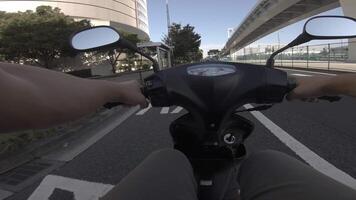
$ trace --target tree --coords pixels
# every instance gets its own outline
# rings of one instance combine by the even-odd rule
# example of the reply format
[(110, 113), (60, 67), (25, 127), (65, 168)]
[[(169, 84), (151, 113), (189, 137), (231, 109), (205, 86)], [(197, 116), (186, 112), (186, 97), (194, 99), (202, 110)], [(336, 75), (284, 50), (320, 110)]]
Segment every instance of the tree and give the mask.
[[(132, 65), (132, 60), (136, 58), (137, 56), (134, 51), (124, 48), (126, 49), (119, 49), (113, 50), (108, 52), (109, 61), (113, 69), (113, 73), (116, 73), (117, 62), (119, 61), (119, 57), (123, 52), (126, 56), (125, 60), (127, 61), (129, 65)], [(120, 33), (121, 37), (135, 45), (137, 45), (137, 43), (141, 42), (141, 41), (136, 34), (124, 33)], [(131, 67), (129, 67), (129, 72), (131, 69)]]
[(2, 54), (6, 60), (18, 63), (23, 63), (36, 64), (48, 68), (55, 68), (53, 61), (62, 57), (70, 56), (75, 54), (69, 44), (69, 36), (75, 31), (90, 26), (90, 22), (86, 20), (76, 21), (72, 18), (63, 14), (59, 8), (52, 8), (49, 6), (38, 6), (35, 12), (31, 11), (12, 13), (0, 13), (0, 17), (4, 17), (0, 22), (0, 54)]
[(203, 55), (199, 48), (200, 48), (201, 42), (201, 36), (197, 33), (195, 32), (194, 27), (188, 24), (184, 27), (180, 24), (173, 23), (168, 34), (164, 37), (163, 41), (167, 44), (169, 44), (174, 47), (174, 63), (176, 64), (189, 63), (201, 60), (203, 56)]
[[(131, 50), (126, 48), (122, 49), (120, 48), (102, 52), (96, 52), (86, 53), (82, 56), (86, 57), (83, 60), (85, 64), (90, 65), (95, 65), (100, 64), (104, 62), (109, 62), (109, 63), (112, 67), (113, 74), (114, 72), (115, 74), (118, 66), (118, 62), (120, 61), (120, 56), (124, 54), (125, 55), (125, 59), (124, 59), (129, 65), (132, 64), (132, 60), (136, 58), (137, 56), (134, 51)], [(120, 35), (121, 37), (135, 45), (140, 42), (142, 41), (136, 34), (132, 34), (123, 32)], [(130, 70), (131, 68), (130, 66), (129, 68), (124, 70)]]

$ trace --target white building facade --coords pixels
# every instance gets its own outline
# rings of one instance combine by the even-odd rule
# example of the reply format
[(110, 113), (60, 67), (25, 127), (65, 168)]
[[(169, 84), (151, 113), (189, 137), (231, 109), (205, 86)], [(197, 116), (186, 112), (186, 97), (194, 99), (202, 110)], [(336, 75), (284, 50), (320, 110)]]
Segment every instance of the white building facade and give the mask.
[(149, 39), (149, 30), (147, 10), (147, 4), (146, 0), (70, 0), (63, 0), (59, 1), (53, 0), (43, 0), (23, 1), (11, 0), (13, 1), (4, 0), (0, 0), (0, 11), (13, 12), (31, 10), (35, 10), (37, 6), (46, 5), (60, 8), (63, 13), (77, 19), (89, 19), (93, 25), (111, 25), (119, 30), (138, 35), (139, 38), (147, 40)]

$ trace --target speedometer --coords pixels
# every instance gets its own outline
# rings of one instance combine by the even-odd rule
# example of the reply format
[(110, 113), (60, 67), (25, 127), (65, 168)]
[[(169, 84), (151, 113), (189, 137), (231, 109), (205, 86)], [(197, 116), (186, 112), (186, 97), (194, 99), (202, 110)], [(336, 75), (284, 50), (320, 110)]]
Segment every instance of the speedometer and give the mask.
[(187, 72), (189, 75), (202, 76), (207, 76), (211, 77), (216, 76), (220, 76), (230, 74), (236, 72), (236, 68), (232, 65), (222, 64), (202, 64), (200, 65), (195, 65), (187, 68)]

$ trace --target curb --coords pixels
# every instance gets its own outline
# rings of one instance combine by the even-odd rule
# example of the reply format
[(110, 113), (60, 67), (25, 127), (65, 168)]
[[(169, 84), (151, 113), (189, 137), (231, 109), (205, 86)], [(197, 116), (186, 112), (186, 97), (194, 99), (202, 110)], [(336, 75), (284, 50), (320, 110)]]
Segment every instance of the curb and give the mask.
[(89, 122), (84, 122), (86, 124), (77, 129), (73, 130), (44, 140), (28, 144), (23, 148), (1, 158), (0, 163), (0, 175), (22, 165), (35, 159), (37, 159), (61, 147), (68, 141), (74, 140), (81, 137), (95, 127), (105, 128), (105, 124), (102, 122), (109, 121), (113, 118), (117, 117), (118, 114), (122, 114), (122, 112), (127, 112), (124, 107), (119, 106), (119, 107), (113, 109), (105, 112), (110, 112), (107, 116), (101, 118), (97, 121), (93, 123)]
[(356, 69), (355, 71), (345, 70), (337, 70), (331, 69), (333, 70), (321, 69), (310, 68), (294, 67), (279, 66), (275, 66), (275, 68), (287, 69), (294, 70), (302, 70), (315, 72), (332, 73), (338, 74), (351, 73), (356, 73)]
[(99, 76), (89, 77), (89, 79), (100, 79), (111, 78), (123, 76), (131, 74), (137, 74), (141, 73), (150, 72), (152, 71), (153, 72), (152, 70), (141, 70), (141, 71), (125, 72), (114, 74), (113, 75)]

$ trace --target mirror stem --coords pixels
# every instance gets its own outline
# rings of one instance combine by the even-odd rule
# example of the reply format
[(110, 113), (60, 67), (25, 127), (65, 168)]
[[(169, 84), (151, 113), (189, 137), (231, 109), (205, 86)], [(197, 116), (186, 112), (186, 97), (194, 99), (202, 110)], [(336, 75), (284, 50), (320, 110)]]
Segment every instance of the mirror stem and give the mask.
[(134, 45), (130, 42), (124, 39), (121, 39), (120, 42), (121, 45), (123, 45), (128, 48), (136, 52), (149, 60), (153, 63), (153, 68), (154, 72), (158, 72), (159, 70), (159, 66), (156, 60), (154, 59), (150, 56), (138, 49), (136, 45)]
[(274, 61), (275, 56), (276, 56), (280, 53), (291, 47), (293, 47), (310, 41), (311, 40), (310, 36), (304, 33), (302, 33), (294, 40), (290, 43), (284, 47), (280, 49), (279, 49), (272, 54), (271, 55), (267, 61), (266, 66), (271, 68), (274, 67), (275, 59)]
[(136, 48), (137, 50), (136, 49), (137, 53), (138, 53), (152, 62), (153, 70), (154, 72), (158, 72), (159, 70), (159, 66), (157, 61), (150, 56), (145, 53), (141, 51)]

